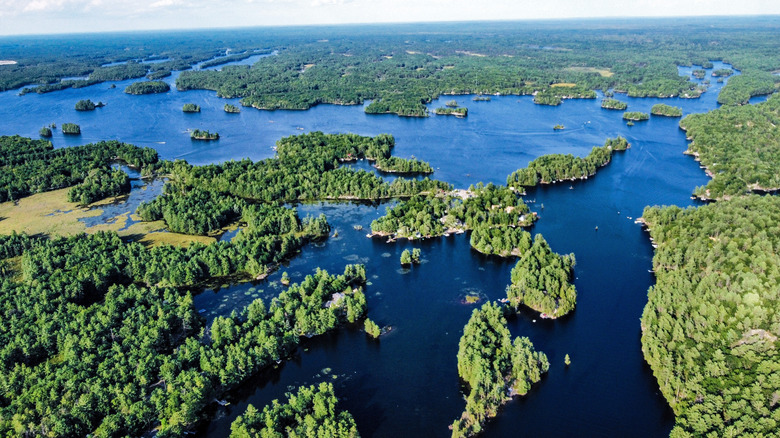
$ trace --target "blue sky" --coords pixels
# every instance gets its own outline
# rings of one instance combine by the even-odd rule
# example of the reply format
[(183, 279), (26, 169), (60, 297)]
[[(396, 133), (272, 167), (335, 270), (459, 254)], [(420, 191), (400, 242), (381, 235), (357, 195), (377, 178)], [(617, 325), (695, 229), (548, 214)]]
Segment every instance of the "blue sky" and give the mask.
[(85, 32), (90, 31), (172, 29), (216, 27), (354, 23), (484, 20), (506, 20), (591, 17), (725, 15), (755, 15), (780, 14), (780, 0), (541, 0), (341, 0), (0, 0), (0, 35)]

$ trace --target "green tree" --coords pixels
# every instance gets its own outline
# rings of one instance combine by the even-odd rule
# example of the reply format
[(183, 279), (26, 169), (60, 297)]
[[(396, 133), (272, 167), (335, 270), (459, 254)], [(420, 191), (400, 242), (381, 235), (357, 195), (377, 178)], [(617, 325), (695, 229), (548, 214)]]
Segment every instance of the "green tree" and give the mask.
[(400, 262), (402, 266), (408, 266), (412, 264), (413, 260), (411, 254), (411, 253), (408, 249), (404, 249), (402, 253), (400, 258)]
[(380, 336), (381, 330), (379, 326), (372, 320), (367, 318), (364, 324), (364, 329), (367, 334), (376, 339)]

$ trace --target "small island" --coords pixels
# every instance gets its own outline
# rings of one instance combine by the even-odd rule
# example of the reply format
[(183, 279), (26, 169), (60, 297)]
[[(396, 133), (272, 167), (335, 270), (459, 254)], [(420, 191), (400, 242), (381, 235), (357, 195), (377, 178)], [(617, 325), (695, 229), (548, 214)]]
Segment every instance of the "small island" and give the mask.
[(453, 438), (462, 438), (474, 436), (481, 432), (483, 424), (489, 419), (497, 415), (500, 407), (514, 396), (528, 394), (533, 384), (541, 380), (542, 375), (549, 370), (549, 360), (543, 352), (536, 351), (531, 341), (526, 337), (516, 337), (513, 342), (501, 307), (493, 303), (488, 303), (473, 311), (460, 339), (457, 358), (459, 376), (468, 388), (465, 411), (451, 426)]
[(368, 318), (365, 319), (364, 326), (364, 330), (366, 334), (377, 340), (382, 333), (381, 328), (375, 322)]
[(435, 115), (453, 115), (460, 118), (466, 117), (468, 113), (468, 109), (464, 107), (450, 107), (446, 108), (443, 107), (435, 109)]
[(601, 108), (605, 109), (616, 110), (624, 110), (628, 107), (627, 103), (621, 101), (616, 99), (608, 98), (601, 101)]
[(530, 162), (526, 168), (519, 169), (508, 176), (506, 185), (517, 188), (535, 186), (539, 184), (549, 184), (567, 180), (584, 179), (595, 174), (597, 169), (609, 163), (613, 152), (626, 150), (631, 147), (626, 139), (621, 137), (606, 140), (604, 146), (595, 146), (585, 158), (577, 157), (571, 154), (550, 154), (541, 156)]
[(234, 105), (230, 104), (225, 104), (224, 109), (225, 112), (228, 113), (240, 113), (240, 108)]
[(633, 121), (644, 121), (649, 120), (649, 114), (640, 112), (624, 112), (622, 117), (624, 120)]
[(472, 186), (467, 190), (457, 190), (450, 192), (440, 191), (436, 194), (418, 195), (387, 209), (387, 213), (370, 224), (372, 232), (369, 236), (387, 237), (392, 240), (402, 238), (411, 240), (463, 233), (467, 230), (483, 226), (488, 227), (523, 227), (532, 225), (536, 219), (536, 215), (532, 213), (519, 195), (520, 191), (503, 186), (479, 183), (476, 187)]
[(734, 72), (732, 69), (725, 68), (721, 68), (723, 69), (718, 69), (713, 71), (712, 73), (712, 77), (722, 77), (720, 78), (732, 76)]
[(457, 108), (458, 106), (458, 105), (457, 101), (453, 100), (451, 100), (447, 102), (446, 101), (445, 106), (448, 107), (453, 108)]
[(706, 70), (702, 69), (694, 69), (692, 72), (693, 77), (697, 78), (698, 79), (703, 79), (706, 75)]
[(571, 283), (575, 261), (574, 254), (562, 255), (553, 252), (544, 238), (541, 234), (537, 234), (530, 249), (522, 256), (511, 272), (511, 284), (507, 289), (507, 297), (509, 304), (516, 308), (522, 304), (541, 313), (541, 317), (553, 319), (563, 316), (574, 310), (577, 296), (575, 286)]
[(420, 260), (421, 252), (419, 248), (415, 248), (410, 252), (407, 248), (403, 251), (400, 258), (400, 262), (403, 267), (408, 267), (414, 264), (419, 264)]
[(76, 103), (75, 108), (78, 111), (92, 111), (97, 108), (101, 108), (106, 105), (102, 102), (94, 103), (89, 98), (85, 100), (80, 100)]
[(164, 93), (170, 91), (170, 86), (166, 82), (158, 81), (144, 81), (142, 82), (137, 82), (132, 84), (127, 87), (124, 92), (128, 94), (137, 95), (151, 94)]
[(565, 128), (565, 126), (561, 124), (556, 124), (555, 126), (554, 124), (553, 130), (564, 130)]
[(39, 134), (41, 137), (48, 138), (52, 137), (52, 132), (51, 128), (44, 126), (39, 130)]
[(200, 106), (193, 103), (187, 103), (183, 105), (182, 110), (183, 112), (188, 113), (197, 113), (201, 112), (201, 108)]
[(63, 123), (61, 129), (63, 133), (63, 134), (70, 135), (79, 135), (81, 134), (81, 130), (79, 125), (78, 124), (70, 123)]
[(651, 114), (660, 116), (671, 117), (681, 117), (683, 112), (682, 108), (668, 105), (664, 104), (654, 104), (651, 109)]
[(191, 131), (190, 135), (191, 139), (195, 140), (206, 141), (219, 140), (219, 135), (217, 132), (211, 133), (207, 130), (202, 130), (196, 129)]
[(485, 101), (491, 101), (491, 97), (489, 96), (479, 95), (472, 98), (472, 101), (476, 102)]

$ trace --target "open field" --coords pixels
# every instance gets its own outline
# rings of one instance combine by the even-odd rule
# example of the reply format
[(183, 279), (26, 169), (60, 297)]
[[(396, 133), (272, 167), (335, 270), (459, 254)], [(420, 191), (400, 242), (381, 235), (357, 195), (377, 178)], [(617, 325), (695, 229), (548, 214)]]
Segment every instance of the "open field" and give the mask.
[(68, 188), (37, 194), (15, 201), (0, 203), (0, 234), (9, 234), (13, 231), (30, 235), (43, 234), (54, 236), (67, 236), (82, 233), (94, 233), (100, 231), (116, 231), (121, 237), (131, 237), (145, 244), (154, 245), (162, 244), (187, 245), (195, 241), (207, 244), (215, 241), (215, 237), (184, 235), (165, 231), (165, 226), (162, 221), (150, 222), (139, 222), (126, 227), (128, 217), (138, 221), (139, 218), (129, 213), (124, 213), (114, 218), (107, 223), (89, 227), (79, 219), (98, 216), (103, 213), (98, 206), (113, 202), (113, 198), (93, 204), (91, 208), (80, 208), (74, 203), (66, 202)]
[(587, 73), (597, 73), (603, 77), (611, 77), (615, 74), (609, 69), (600, 69), (593, 67), (569, 67), (565, 70), (576, 72)]

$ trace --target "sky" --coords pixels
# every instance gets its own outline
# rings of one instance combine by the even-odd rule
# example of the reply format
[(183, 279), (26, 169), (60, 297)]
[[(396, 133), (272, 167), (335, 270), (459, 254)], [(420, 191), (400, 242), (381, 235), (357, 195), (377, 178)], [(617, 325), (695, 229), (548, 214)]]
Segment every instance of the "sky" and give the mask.
[(38, 34), (198, 28), (326, 24), (490, 20), (513, 20), (600, 17), (653, 17), (719, 15), (780, 15), (780, 1), (774, 0), (503, 0), (0, 0), (0, 35)]

